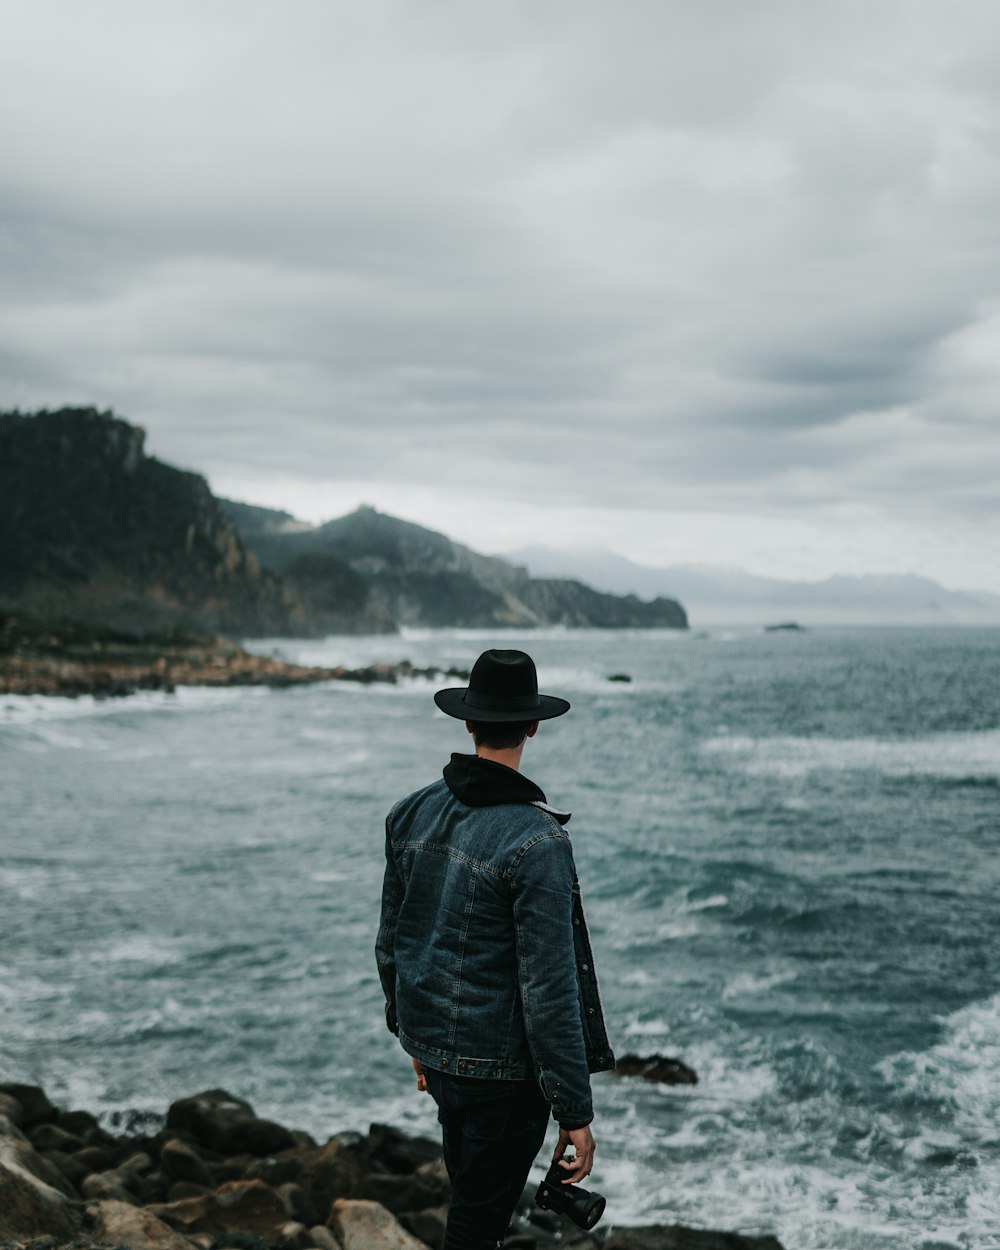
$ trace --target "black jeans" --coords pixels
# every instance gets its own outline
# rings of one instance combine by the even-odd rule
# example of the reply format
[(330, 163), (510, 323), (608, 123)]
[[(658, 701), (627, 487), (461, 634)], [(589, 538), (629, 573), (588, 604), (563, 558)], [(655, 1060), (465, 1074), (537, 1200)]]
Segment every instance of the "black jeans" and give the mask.
[(442, 1126), (444, 1158), (453, 1189), (443, 1250), (493, 1250), (504, 1237), (515, 1207), (523, 1191), (530, 1167), (542, 1144), (551, 1110), (537, 1083), (529, 1080), (493, 1080), (456, 1076), (424, 1068), (428, 1088), (438, 1106), (438, 1119)]

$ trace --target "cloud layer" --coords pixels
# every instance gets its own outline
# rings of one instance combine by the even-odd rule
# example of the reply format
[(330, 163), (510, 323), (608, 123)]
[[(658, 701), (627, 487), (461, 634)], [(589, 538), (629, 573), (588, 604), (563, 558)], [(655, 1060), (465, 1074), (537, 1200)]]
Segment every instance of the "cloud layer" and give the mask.
[(788, 573), (862, 568), (870, 560), (999, 587), (1000, 369), (1000, 9), (989, 1), (814, 4), (706, 0), (706, 4), (442, 2), (90, 4), (8, 2), (0, 19), (0, 363), (5, 407), (96, 401), (146, 425), (158, 455), (205, 470), (216, 485), (330, 516), (364, 496), (496, 550), (504, 538), (608, 538), (639, 558), (660, 552), (679, 534), (696, 557), (788, 561)]

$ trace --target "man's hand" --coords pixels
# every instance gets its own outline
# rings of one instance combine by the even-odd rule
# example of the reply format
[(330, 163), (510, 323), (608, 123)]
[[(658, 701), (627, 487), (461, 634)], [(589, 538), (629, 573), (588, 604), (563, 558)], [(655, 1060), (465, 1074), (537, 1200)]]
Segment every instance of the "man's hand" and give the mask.
[(589, 1125), (579, 1129), (569, 1130), (560, 1128), (558, 1141), (552, 1159), (559, 1159), (568, 1146), (575, 1148), (575, 1160), (559, 1163), (567, 1171), (563, 1183), (580, 1183), (592, 1172), (596, 1143)]
[(413, 1069), (417, 1078), (417, 1089), (421, 1092), (428, 1092), (427, 1082), (423, 1072), (422, 1066), (418, 1060), (414, 1058), (411, 1060)]

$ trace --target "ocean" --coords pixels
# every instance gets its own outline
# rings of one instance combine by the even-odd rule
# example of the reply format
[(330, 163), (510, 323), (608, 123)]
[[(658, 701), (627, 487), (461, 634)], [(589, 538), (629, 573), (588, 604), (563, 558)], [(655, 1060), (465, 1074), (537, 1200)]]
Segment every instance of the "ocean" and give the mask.
[[(574, 709), (528, 743), (522, 768), (566, 808), (615, 1050), (678, 1057), (698, 1071), (697, 1086), (660, 1086), (605, 1074), (595, 1077), (597, 1162), (591, 1185), (606, 1194), (613, 1223), (678, 1223), (778, 1236), (787, 1250), (997, 1250), (1000, 1223), (1000, 631), (859, 629), (786, 632), (411, 631), (401, 636), (253, 643), (303, 662), (360, 664), (380, 660), (467, 667), (486, 646), (527, 647), (537, 659), (542, 688), (569, 697)], [(438, 776), (451, 751), (469, 749), (463, 726), (435, 711), (430, 680), (385, 687), (334, 683), (294, 689), (179, 690), (110, 701), (0, 698), (0, 1071), (5, 1079), (42, 1084), (56, 1102), (108, 1115), (128, 1108), (162, 1113), (172, 1099), (218, 1085), (249, 1099), (259, 1113), (325, 1137), (380, 1121), (435, 1136), (434, 1111), (384, 1024), (373, 953), (384, 852), (384, 814), (396, 798)]]

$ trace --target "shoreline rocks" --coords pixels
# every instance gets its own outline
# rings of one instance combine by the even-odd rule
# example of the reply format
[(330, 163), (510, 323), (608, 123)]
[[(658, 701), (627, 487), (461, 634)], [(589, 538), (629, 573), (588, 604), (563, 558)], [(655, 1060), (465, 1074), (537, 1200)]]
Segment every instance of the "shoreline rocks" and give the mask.
[[(174, 1102), (159, 1126), (139, 1116), (132, 1132), (113, 1134), (87, 1112), (59, 1109), (35, 1086), (0, 1083), (0, 1250), (245, 1250), (441, 1250), (450, 1188), (437, 1141), (409, 1136), (388, 1125), (373, 1124), (368, 1134), (344, 1133), (319, 1144), (309, 1135), (257, 1117), (250, 1104), (222, 1089), (209, 1090)], [(518, 1208), (507, 1247), (528, 1250), (722, 1250), (782, 1250), (778, 1240), (668, 1226), (606, 1227), (585, 1234), (565, 1219), (534, 1207), (530, 1185)]]
[(228, 638), (175, 631), (134, 636), (88, 627), (69, 621), (47, 622), (26, 616), (0, 614), (0, 694), (121, 697), (143, 690), (173, 691), (179, 686), (266, 686), (277, 688), (328, 681), (351, 681), (363, 684), (394, 683), (401, 678), (440, 677), (468, 680), (468, 673), (457, 669), (417, 668), (405, 660), (395, 664), (373, 664), (361, 668), (301, 666), (277, 657), (250, 653)]

